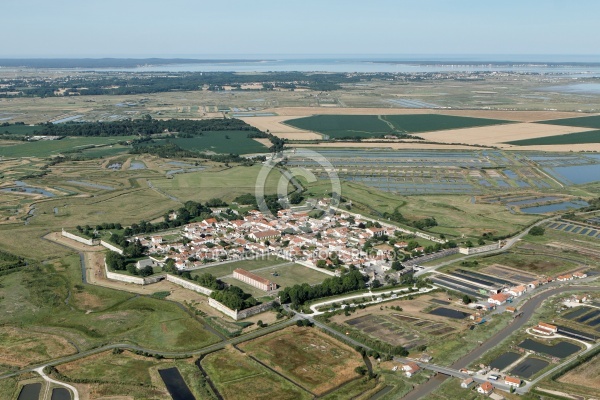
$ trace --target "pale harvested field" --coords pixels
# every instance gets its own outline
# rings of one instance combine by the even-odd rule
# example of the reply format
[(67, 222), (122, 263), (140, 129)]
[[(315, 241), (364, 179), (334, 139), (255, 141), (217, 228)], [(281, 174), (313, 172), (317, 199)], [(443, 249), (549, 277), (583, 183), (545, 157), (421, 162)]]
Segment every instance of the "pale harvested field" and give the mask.
[(372, 148), (398, 149), (445, 150), (466, 149), (473, 150), (475, 147), (463, 145), (439, 144), (434, 143), (412, 142), (370, 142), (364, 141), (362, 142), (327, 142), (308, 144), (288, 144), (289, 147), (304, 148), (310, 147), (313, 148)]
[(593, 389), (600, 390), (600, 357), (596, 356), (562, 376), (557, 380), (560, 382), (569, 383)]
[(267, 116), (265, 117), (252, 117), (240, 118), (245, 122), (263, 131), (268, 131), (274, 135), (285, 139), (308, 140), (321, 139), (322, 136), (314, 132), (299, 129), (283, 123), (286, 120), (292, 119), (288, 116)]
[[(502, 147), (503, 148), (523, 148), (520, 146), (513, 146), (504, 142), (574, 133), (595, 130), (590, 128), (573, 127), (531, 123), (517, 123), (512, 124), (467, 128), (421, 133), (418, 135), (426, 140), (438, 142), (473, 144)], [(572, 145), (565, 146), (570, 149)]]
[[(432, 109), (413, 109), (391, 108), (346, 108), (300, 107), (282, 107), (263, 110), (262, 112), (272, 112), (278, 114), (278, 116), (288, 116), (290, 120), (295, 117), (299, 117), (322, 114), (335, 115), (343, 114), (354, 115), (395, 115), (418, 114), (440, 114), (471, 117), (497, 119), (503, 119), (511, 121), (528, 122), (584, 116), (589, 116), (590, 114), (571, 112), (537, 111), (466, 110)], [(256, 118), (249, 118), (247, 122), (252, 124), (251, 120)], [(264, 118), (278, 118), (276, 117), (261, 117)]]

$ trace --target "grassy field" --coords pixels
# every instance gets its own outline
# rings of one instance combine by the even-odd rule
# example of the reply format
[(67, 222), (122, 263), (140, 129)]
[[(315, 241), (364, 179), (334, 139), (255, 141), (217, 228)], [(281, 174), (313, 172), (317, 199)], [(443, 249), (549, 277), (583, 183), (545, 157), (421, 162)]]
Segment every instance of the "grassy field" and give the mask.
[(209, 273), (216, 277), (221, 277), (232, 274), (236, 268), (242, 268), (246, 270), (251, 271), (261, 268), (282, 264), (288, 262), (286, 260), (272, 256), (262, 258), (262, 257), (256, 259), (250, 260), (237, 261), (216, 266), (199, 269), (192, 272), (192, 276), (199, 275), (205, 273)]
[(600, 143), (600, 130), (593, 131), (588, 131), (568, 134), (529, 139), (508, 142), (506, 143), (521, 146), (553, 145), (577, 144), (596, 143)]
[(367, 138), (392, 133), (394, 129), (384, 121), (380, 119), (375, 115), (317, 115), (313, 116), (289, 120), (284, 122), (297, 128), (317, 132), (326, 135), (332, 138), (353, 137), (358, 137)]
[(230, 153), (239, 154), (260, 153), (265, 152), (269, 149), (254, 139), (248, 137), (249, 131), (222, 131), (216, 132), (208, 131), (203, 133), (202, 136), (196, 136), (192, 138), (183, 138), (171, 139), (170, 141), (187, 150), (204, 152), (209, 151), (219, 153)]
[(158, 374), (158, 369), (164, 369), (172, 367), (177, 367), (190, 389), (197, 399), (206, 399), (206, 392), (204, 380), (194, 363), (194, 359), (172, 360), (160, 360), (150, 357), (139, 356), (127, 351), (116, 355), (111, 351), (107, 351), (72, 362), (56, 366), (59, 373), (68, 379), (84, 382), (93, 382), (81, 386), (80, 395), (88, 393), (97, 396), (134, 396), (134, 398), (161, 398), (168, 396), (166, 388)]
[(40, 333), (51, 335), (49, 342), (43, 341), (37, 346), (28, 349), (30, 359), (46, 359), (54, 354), (47, 354), (57, 337), (66, 339), (81, 350), (112, 342), (126, 342), (140, 345), (151, 349), (181, 351), (197, 348), (216, 342), (217, 338), (203, 328), (201, 324), (182, 310), (174, 303), (89, 285), (81, 285), (81, 271), (78, 254), (45, 265), (28, 267), (21, 271), (0, 277), (0, 296), (4, 299), (0, 304), (0, 324), (9, 327), (18, 327), (21, 342), (28, 340), (36, 340)]
[(67, 137), (60, 140), (27, 142), (20, 144), (9, 146), (0, 146), (0, 156), (11, 157), (48, 157), (54, 155), (62, 154), (62, 153), (79, 149), (89, 146), (101, 146), (115, 144), (120, 141), (128, 140), (134, 138), (127, 136), (120, 136), (118, 137)]
[(21, 367), (26, 365), (75, 353), (76, 349), (63, 338), (59, 336), (45, 333), (38, 333), (17, 328), (4, 326), (0, 328), (0, 364), (8, 366)]
[[(292, 264), (279, 267), (273, 267), (254, 272), (258, 275), (277, 283), (281, 287), (285, 287), (292, 286), (296, 284), (307, 283), (310, 285), (321, 283), (324, 279), (330, 277), (327, 274), (319, 272), (298, 264)], [(273, 275), (276, 272), (277, 276)]]
[(0, 126), (0, 133), (4, 133), (14, 135), (30, 135), (34, 133), (42, 128), (38, 126), (20, 125), (11, 125), (9, 126)]
[[(238, 166), (222, 170), (214, 171), (205, 171), (182, 174), (178, 174), (172, 179), (163, 179), (151, 180), (154, 186), (182, 200), (188, 200), (205, 201), (217, 197), (229, 202), (233, 201), (238, 195), (249, 193), (254, 194), (256, 186), (257, 179), (262, 166), (256, 165), (249, 167)], [(277, 183), (282, 175), (275, 170), (270, 173), (266, 182), (265, 194), (269, 194), (276, 193)]]
[(434, 114), (415, 114), (413, 115), (319, 115), (289, 120), (285, 123), (297, 128), (317, 132), (335, 138), (358, 137), (364, 138), (375, 137), (395, 133), (415, 133), (473, 127), (494, 125), (510, 123), (510, 121), (493, 119), (464, 117)]
[(600, 115), (593, 115), (595, 116), (590, 116), (570, 118), (541, 121), (538, 122), (541, 123), (555, 125), (594, 128), (600, 129)]
[(272, 372), (236, 349), (229, 348), (210, 354), (202, 360), (202, 366), (224, 399), (230, 400), (261, 399), (280, 399), (284, 400), (307, 399), (313, 398), (309, 393)]
[(363, 365), (362, 359), (356, 351), (313, 328), (303, 328), (291, 327), (242, 344), (240, 347), (245, 351), (316, 395), (320, 395), (359, 376), (354, 371), (355, 367)]
[[(342, 182), (341, 196), (353, 201), (352, 212), (378, 218), (385, 212), (393, 213), (396, 208), (405, 218), (416, 220), (428, 217), (434, 217), (439, 225), (429, 229), (433, 234), (444, 234), (447, 238), (478, 237), (484, 232), (491, 232), (496, 235), (506, 235), (519, 231), (540, 217), (534, 215), (518, 214), (512, 214), (501, 205), (473, 203), (470, 196), (464, 195), (438, 195), (402, 196), (382, 191), (357, 183)], [(329, 182), (318, 181), (308, 185), (309, 192), (316, 196), (322, 196), (331, 190)], [(421, 243), (427, 244), (425, 240), (418, 239)], [(403, 224), (397, 224), (402, 227), (408, 226)]]
[(474, 127), (495, 125), (511, 123), (511, 121), (483, 118), (478, 118), (455, 116), (435, 114), (421, 114), (417, 115), (390, 115), (384, 116), (385, 120), (393, 124), (398, 131), (410, 133), (416, 133), (443, 130), (466, 128)]

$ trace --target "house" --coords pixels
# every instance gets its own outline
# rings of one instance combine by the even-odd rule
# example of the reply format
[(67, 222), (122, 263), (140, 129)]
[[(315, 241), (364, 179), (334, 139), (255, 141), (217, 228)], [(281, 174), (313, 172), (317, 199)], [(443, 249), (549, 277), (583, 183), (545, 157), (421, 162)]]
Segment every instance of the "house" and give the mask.
[(489, 395), (493, 390), (493, 385), (489, 382), (484, 382), (477, 387), (477, 392), (481, 394)]
[(261, 241), (259, 240), (264, 240), (273, 239), (281, 236), (281, 233), (275, 230), (268, 230), (264, 231), (255, 231), (250, 233), (249, 237), (254, 240)]
[(525, 293), (526, 291), (526, 287), (522, 285), (514, 287), (510, 289), (509, 289), (508, 293), (513, 296), (515, 297), (519, 297)]
[(404, 365), (403, 365), (402, 369), (405, 373), (407, 377), (410, 377), (417, 373), (420, 369), (420, 368), (417, 364), (413, 362), (410, 362)]
[(505, 376), (505, 384), (506, 384), (513, 387), (519, 387), (521, 384), (521, 379), (508, 376)]
[(532, 289), (534, 289), (541, 285), (541, 283), (538, 279), (527, 284), (527, 288)]
[(538, 325), (532, 328), (532, 331), (546, 335), (549, 335), (557, 332), (558, 328), (556, 326), (542, 322), (541, 321)]
[(461, 388), (465, 388), (465, 389), (470, 387), (474, 382), (473, 378), (470, 377), (465, 379), (461, 382)]
[(511, 306), (507, 306), (509, 307), (506, 307), (505, 311), (510, 313), (514, 313), (516, 312), (516, 308)]
[(557, 281), (562, 282), (572, 280), (574, 279), (572, 274), (564, 274), (566, 275), (561, 275), (556, 278)]
[(493, 295), (488, 298), (488, 302), (493, 304), (500, 305), (504, 304), (510, 297), (511, 296), (505, 293), (499, 293)]
[(430, 363), (433, 358), (433, 357), (425, 353), (423, 353), (419, 359), (422, 362)]
[(582, 279), (587, 277), (587, 274), (584, 272), (576, 272), (571, 275), (575, 278)]

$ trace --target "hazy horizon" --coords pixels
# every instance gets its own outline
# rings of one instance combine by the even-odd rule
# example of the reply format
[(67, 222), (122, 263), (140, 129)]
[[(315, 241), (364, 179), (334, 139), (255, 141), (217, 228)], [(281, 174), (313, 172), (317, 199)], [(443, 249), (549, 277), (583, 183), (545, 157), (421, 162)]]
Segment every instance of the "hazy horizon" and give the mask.
[(507, 54), (514, 55), (555, 55), (594, 56), (598, 54), (596, 39), (599, 35), (596, 15), (600, 15), (600, 2), (589, 0), (572, 3), (556, 0), (507, 1), (494, 3), (471, 0), (452, 2), (437, 0), (408, 1), (396, 0), (380, 0), (376, 2), (331, 0), (326, 2), (307, 0), (299, 4), (267, 0), (248, 2), (237, 0), (224, 0), (217, 2), (173, 0), (167, 4), (156, 0), (107, 0), (100, 2), (63, 1), (59, 4), (42, 0), (8, 0), (3, 3), (3, 23), (0, 27), (0, 35), (5, 38), (0, 54), (0, 58), (145, 58), (150, 57), (171, 58), (183, 55), (219, 55), (225, 57), (236, 55), (346, 55), (350, 54), (465, 55)]

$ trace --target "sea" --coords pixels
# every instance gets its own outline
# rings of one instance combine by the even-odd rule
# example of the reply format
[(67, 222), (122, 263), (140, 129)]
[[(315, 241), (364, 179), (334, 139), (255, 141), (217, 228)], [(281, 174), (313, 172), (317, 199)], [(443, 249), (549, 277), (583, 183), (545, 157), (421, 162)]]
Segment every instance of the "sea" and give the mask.
[(391, 55), (376, 56), (370, 55), (327, 56), (319, 55), (282, 55), (249, 56), (239, 55), (231, 56), (215, 55), (213, 56), (187, 56), (199, 60), (198, 63), (188, 62), (178, 64), (174, 58), (163, 64), (139, 65), (126, 68), (92, 68), (99, 71), (150, 72), (250, 72), (278, 72), (289, 71), (310, 72), (367, 73), (425, 73), (448, 72), (503, 72), (562, 75), (577, 77), (600, 77), (600, 56), (544, 55), (405, 55), (401, 56)]

